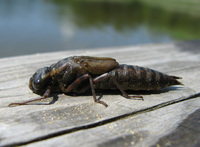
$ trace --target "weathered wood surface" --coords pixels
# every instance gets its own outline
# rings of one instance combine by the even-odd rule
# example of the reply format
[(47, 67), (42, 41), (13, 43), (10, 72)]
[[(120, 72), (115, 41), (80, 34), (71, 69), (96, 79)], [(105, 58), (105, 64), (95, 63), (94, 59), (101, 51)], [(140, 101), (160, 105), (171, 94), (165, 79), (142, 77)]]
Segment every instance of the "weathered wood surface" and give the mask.
[[(83, 50), (60, 52), (30, 55), (18, 57), (4, 58), (0, 59), (0, 146), (13, 146), (17, 145), (36, 146), (103, 146), (178, 146), (198, 146), (200, 143), (200, 120), (200, 81), (199, 77), (200, 73), (200, 41), (153, 45), (146, 45), (114, 48), (90, 50)], [(70, 96), (62, 94), (49, 98), (45, 100), (26, 105), (14, 107), (8, 107), (8, 103), (19, 102), (29, 99), (38, 97), (29, 90), (28, 85), (29, 78), (38, 68), (49, 65), (61, 59), (73, 55), (103, 56), (116, 58), (119, 63), (132, 64), (152, 68), (170, 74), (183, 77), (182, 82), (185, 86), (175, 86), (158, 92), (150, 93), (136, 93), (144, 96), (144, 101), (130, 100), (124, 98), (119, 94), (105, 94), (102, 99), (110, 106), (106, 108), (102, 105), (93, 102), (92, 96)]]

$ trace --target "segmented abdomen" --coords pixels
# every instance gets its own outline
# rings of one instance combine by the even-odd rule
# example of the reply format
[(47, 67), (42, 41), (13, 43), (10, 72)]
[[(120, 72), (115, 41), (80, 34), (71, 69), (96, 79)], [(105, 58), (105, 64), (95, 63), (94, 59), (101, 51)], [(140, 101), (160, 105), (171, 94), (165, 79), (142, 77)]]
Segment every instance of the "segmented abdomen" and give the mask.
[[(113, 70), (108, 73), (110, 75), (115, 78), (120, 85), (121, 85), (124, 90), (159, 90), (163, 88), (165, 88), (172, 85), (181, 85), (181, 83), (175, 79), (180, 79), (180, 77), (170, 76), (166, 74), (147, 68), (123, 64), (121, 65), (120, 65)], [(103, 79), (98, 81), (99, 82), (95, 83), (96, 89), (117, 89), (111, 78), (112, 77), (106, 76), (107, 77)]]

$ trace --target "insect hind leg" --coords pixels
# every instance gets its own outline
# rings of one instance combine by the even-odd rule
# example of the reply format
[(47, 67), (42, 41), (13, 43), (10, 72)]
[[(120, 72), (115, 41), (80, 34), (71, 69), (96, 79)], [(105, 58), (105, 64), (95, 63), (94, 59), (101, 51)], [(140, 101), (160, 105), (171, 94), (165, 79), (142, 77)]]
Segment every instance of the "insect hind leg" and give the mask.
[(125, 92), (123, 88), (117, 81), (113, 76), (108, 73), (104, 73), (106, 74), (101, 75), (98, 77), (94, 79), (94, 83), (96, 83), (105, 78), (109, 77), (113, 82), (116, 86), (121, 92), (125, 98), (130, 99), (140, 100), (144, 100), (142, 96), (130, 96)]

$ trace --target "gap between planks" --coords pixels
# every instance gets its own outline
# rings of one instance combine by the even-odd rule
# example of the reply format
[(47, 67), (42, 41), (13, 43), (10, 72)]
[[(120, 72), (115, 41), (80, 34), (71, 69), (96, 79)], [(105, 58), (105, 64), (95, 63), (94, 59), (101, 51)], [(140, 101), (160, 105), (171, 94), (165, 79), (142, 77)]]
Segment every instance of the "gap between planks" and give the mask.
[(125, 114), (114, 117), (104, 120), (94, 123), (89, 124), (76, 127), (69, 129), (64, 130), (56, 132), (43, 136), (27, 141), (18, 143), (8, 144), (4, 147), (14, 146), (25, 145), (36, 142), (44, 140), (49, 139), (63, 135), (70, 134), (68, 133), (73, 133), (79, 131), (93, 128), (101, 126), (118, 120), (121, 119), (125, 119), (125, 118), (130, 116), (137, 115), (148, 112), (156, 110), (164, 107), (178, 103), (189, 100), (196, 98), (198, 98), (200, 96), (200, 92), (197, 93), (192, 95), (185, 97), (184, 96), (173, 100), (156, 105), (151, 107), (134, 112), (132, 112)]

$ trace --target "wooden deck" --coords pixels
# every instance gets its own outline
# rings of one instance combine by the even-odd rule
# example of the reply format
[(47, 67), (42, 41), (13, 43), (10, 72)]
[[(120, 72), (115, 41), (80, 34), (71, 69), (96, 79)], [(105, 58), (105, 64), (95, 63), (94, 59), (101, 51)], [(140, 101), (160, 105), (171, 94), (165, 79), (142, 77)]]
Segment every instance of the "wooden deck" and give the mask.
[[(61, 52), (38, 54), (0, 59), (0, 146), (18, 146), (22, 145), (29, 146), (92, 146), (107, 147), (136, 146), (140, 147), (153, 146), (200, 146), (200, 77), (200, 41), (192, 41), (190, 42), (182, 42), (167, 44), (155, 44), (136, 46), (112, 48), (107, 48), (91, 50), (80, 50)], [(174, 86), (158, 92), (150, 93), (135, 93), (144, 96), (144, 101), (124, 99), (120, 94), (106, 94), (101, 98), (109, 105), (107, 108), (102, 105), (93, 102), (92, 96), (72, 96), (61, 94), (44, 100), (21, 106), (13, 107), (8, 107), (9, 103), (19, 102), (38, 97), (38, 95), (34, 94), (29, 90), (28, 85), (29, 78), (37, 69), (51, 64), (63, 58), (74, 55), (82, 55), (108, 57), (112, 57), (122, 64), (132, 64), (151, 68), (165, 73), (183, 77), (180, 81), (185, 85), (181, 86)]]

